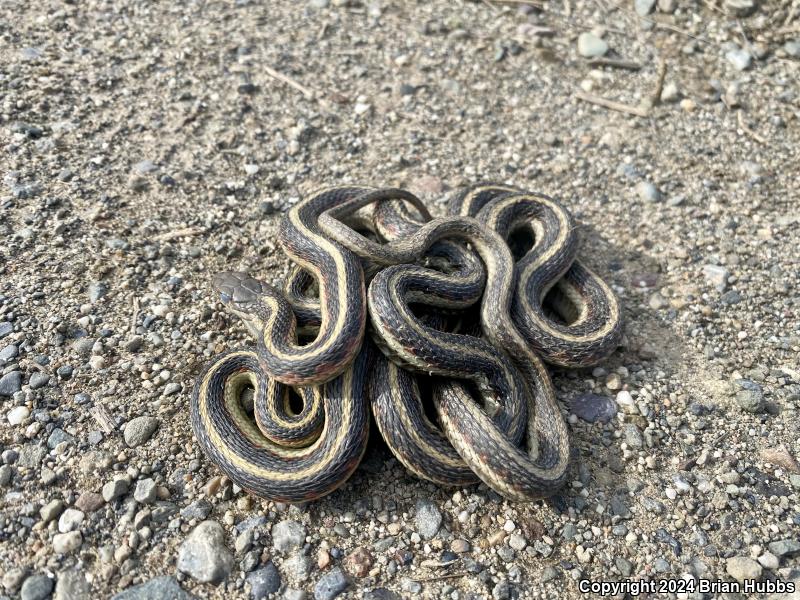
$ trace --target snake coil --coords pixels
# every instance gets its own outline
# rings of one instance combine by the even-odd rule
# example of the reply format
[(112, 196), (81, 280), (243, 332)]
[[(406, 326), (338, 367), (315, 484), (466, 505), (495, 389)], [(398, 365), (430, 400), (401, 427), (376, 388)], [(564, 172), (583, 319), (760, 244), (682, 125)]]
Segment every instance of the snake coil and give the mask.
[[(480, 184), (460, 190), (450, 200), (447, 216), (432, 218), (419, 198), (404, 190), (349, 186), (321, 190), (293, 206), (282, 220), (278, 242), (295, 265), (281, 291), (239, 272), (219, 273), (212, 283), (227, 310), (241, 319), (256, 341), (256, 348), (229, 351), (212, 359), (198, 378), (192, 397), (191, 422), (201, 448), (235, 483), (262, 497), (289, 502), (308, 501), (332, 492), (352, 475), (366, 448), (370, 410), (389, 449), (412, 474), (442, 485), (467, 485), (480, 480), (506, 498), (525, 501), (555, 494), (566, 479), (570, 457), (569, 435), (545, 363), (576, 368), (597, 363), (616, 348), (622, 333), (619, 302), (607, 284), (577, 259), (578, 242), (572, 217), (560, 203), (547, 196), (497, 184)], [(239, 396), (247, 386), (255, 391), (252, 416), (243, 406)], [(432, 421), (425, 403), (430, 403), (436, 416)]]

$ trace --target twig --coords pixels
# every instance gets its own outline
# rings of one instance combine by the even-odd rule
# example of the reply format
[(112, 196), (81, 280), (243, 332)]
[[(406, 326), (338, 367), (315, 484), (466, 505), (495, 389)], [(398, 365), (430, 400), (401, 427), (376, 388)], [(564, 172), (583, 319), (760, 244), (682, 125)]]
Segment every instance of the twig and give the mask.
[(636, 107), (603, 98), (579, 91), (575, 93), (577, 98), (586, 102), (606, 108), (644, 118), (649, 117), (649, 111), (640, 107)]
[(534, 7), (542, 11), (546, 10), (544, 4), (534, 0), (492, 0), (496, 3), (503, 4), (514, 4), (529, 5)]
[(189, 227), (181, 229), (175, 230), (158, 235), (153, 238), (157, 241), (167, 241), (186, 236), (192, 236), (204, 232), (203, 227)]
[(660, 59), (658, 67), (656, 87), (651, 95), (651, 106), (655, 106), (660, 103), (661, 96), (663, 89), (667, 71), (667, 64), (666, 59), (662, 56)]
[(591, 66), (602, 66), (614, 68), (618, 68), (628, 70), (637, 71), (641, 69), (642, 65), (634, 61), (607, 58), (603, 57), (590, 59), (587, 63)]
[(140, 307), (139, 299), (134, 296), (132, 301), (133, 307), (133, 311), (132, 315), (130, 328), (131, 334), (134, 334), (136, 329), (136, 325), (138, 318)]
[(110, 415), (103, 404), (96, 404), (90, 412), (91, 416), (95, 419), (102, 429), (108, 434), (112, 433), (115, 428), (114, 423)]
[(469, 575), (465, 572), (455, 573), (445, 574), (424, 578), (411, 579), (414, 581), (420, 583), (429, 582), (442, 580), (449, 579), (459, 578)]
[(657, 27), (669, 30), (704, 43), (710, 45), (718, 45), (707, 39), (690, 33), (689, 32), (675, 26), (671, 25), (639, 15), (632, 10), (617, 3), (616, 7), (621, 10), (635, 16), (636, 18), (652, 24)]
[(549, 37), (555, 36), (557, 32), (553, 29), (549, 27), (532, 25), (526, 29), (526, 33), (532, 36)]
[(757, 133), (744, 123), (743, 116), (741, 110), (737, 114), (738, 123), (740, 128), (748, 135), (758, 142), (765, 145), (769, 142), (766, 139)]
[(743, 42), (743, 47), (749, 51), (752, 55), (754, 53), (751, 44), (741, 20), (742, 19), (737, 19), (736, 22), (741, 34)]
[(483, 4), (490, 8), (493, 12), (497, 13), (496, 14), (501, 12), (501, 9), (496, 6), (488, 0), (481, 0)]
[(642, 17), (644, 20), (649, 21), (657, 26), (657, 27), (675, 32), (690, 38), (701, 42), (710, 45), (714, 46), (718, 45), (711, 41), (706, 38), (689, 33), (689, 32), (675, 26)]
[(787, 27), (792, 20), (794, 19), (798, 11), (798, 7), (800, 7), (800, 3), (796, 2), (793, 2), (786, 19), (783, 24), (784, 27)]
[(710, 2), (707, 0), (703, 0), (703, 3), (712, 10), (717, 12), (725, 16), (729, 16), (727, 12), (721, 8), (717, 6), (715, 2)]
[(314, 99), (314, 92), (310, 89), (304, 86), (287, 76), (267, 66), (262, 66), (263, 70), (270, 76), (283, 82), (301, 92), (307, 99)]
[(729, 431), (724, 431), (711, 442), (710, 447), (713, 448), (716, 446), (724, 439), (729, 435)]

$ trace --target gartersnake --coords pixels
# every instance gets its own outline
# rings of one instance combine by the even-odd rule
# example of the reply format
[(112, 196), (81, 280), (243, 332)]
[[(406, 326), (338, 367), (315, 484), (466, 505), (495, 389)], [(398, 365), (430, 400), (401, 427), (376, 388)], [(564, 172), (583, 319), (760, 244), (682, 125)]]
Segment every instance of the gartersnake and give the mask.
[[(619, 305), (609, 287), (576, 260), (575, 226), (568, 212), (554, 199), (505, 186), (484, 184), (458, 192), (451, 201), (449, 216), (431, 219), (421, 202), (406, 191), (353, 186), (323, 190), (291, 208), (281, 224), (279, 243), (297, 265), (281, 292), (238, 272), (217, 275), (214, 283), (227, 309), (241, 318), (258, 341), (256, 350), (235, 350), (214, 358), (199, 377), (192, 399), (192, 424), (202, 449), (239, 485), (263, 497), (298, 502), (322, 496), (339, 486), (355, 469), (366, 445), (369, 399), (375, 420), (390, 449), (413, 474), (446, 485), (463, 485), (479, 479), (506, 497), (525, 501), (557, 492), (566, 478), (570, 455), (569, 436), (544, 362), (580, 367), (600, 360), (615, 348), (621, 334)], [(246, 413), (236, 398), (245, 383), (255, 388), (254, 418)], [(421, 387), (430, 387), (439, 427), (425, 415)], [(521, 231), (534, 240), (515, 257), (510, 247)], [(295, 386), (304, 406), (299, 410), (291, 409), (288, 386)], [(469, 321), (468, 308), (480, 301), (479, 328)], [(370, 335), (384, 353), (376, 352), (363, 334), (368, 320)], [(369, 217), (362, 214), (366, 206), (374, 209)], [(298, 331), (311, 339), (299, 340)]]

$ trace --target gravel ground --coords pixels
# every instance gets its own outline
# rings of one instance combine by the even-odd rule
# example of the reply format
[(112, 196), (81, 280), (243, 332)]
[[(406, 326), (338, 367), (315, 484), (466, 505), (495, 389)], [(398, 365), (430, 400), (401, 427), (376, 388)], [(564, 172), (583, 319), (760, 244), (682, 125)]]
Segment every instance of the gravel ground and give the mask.
[[(578, 598), (580, 580), (690, 578), (800, 581), (800, 440), (799, 154), (800, 7), (796, 1), (668, 0), (629, 2), (565, 0), (537, 7), (483, 2), (234, 1), (201, 2), (5, 0), (0, 8), (0, 453), (0, 598), (263, 598), (398, 598)], [(512, 183), (560, 197), (581, 222), (582, 256), (616, 288), (625, 306), (624, 345), (598, 369), (554, 374), (577, 447), (574, 475), (564, 492), (547, 503), (507, 503), (483, 486), (449, 491), (413, 479), (376, 439), (359, 471), (339, 492), (306, 506), (286, 506), (250, 497), (225, 481), (195, 445), (188, 418), (189, 395), (199, 366), (216, 352), (247, 341), (243, 328), (215, 302), (208, 279), (220, 269), (241, 269), (277, 283), (289, 267), (273, 240), (282, 211), (317, 186), (350, 182), (408, 186), (438, 207), (449, 190), (483, 179)], [(594, 105), (579, 95), (619, 101), (639, 115)], [(289, 77), (296, 87), (274, 78), (269, 69)]]

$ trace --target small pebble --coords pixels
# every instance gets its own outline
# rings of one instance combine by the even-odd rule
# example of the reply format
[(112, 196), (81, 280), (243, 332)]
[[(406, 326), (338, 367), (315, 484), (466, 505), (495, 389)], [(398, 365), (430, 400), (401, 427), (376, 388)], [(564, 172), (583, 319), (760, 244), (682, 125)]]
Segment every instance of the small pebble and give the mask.
[(583, 32), (578, 38), (578, 51), (581, 56), (588, 58), (593, 58), (603, 56), (608, 52), (609, 46), (604, 40), (589, 32)]

